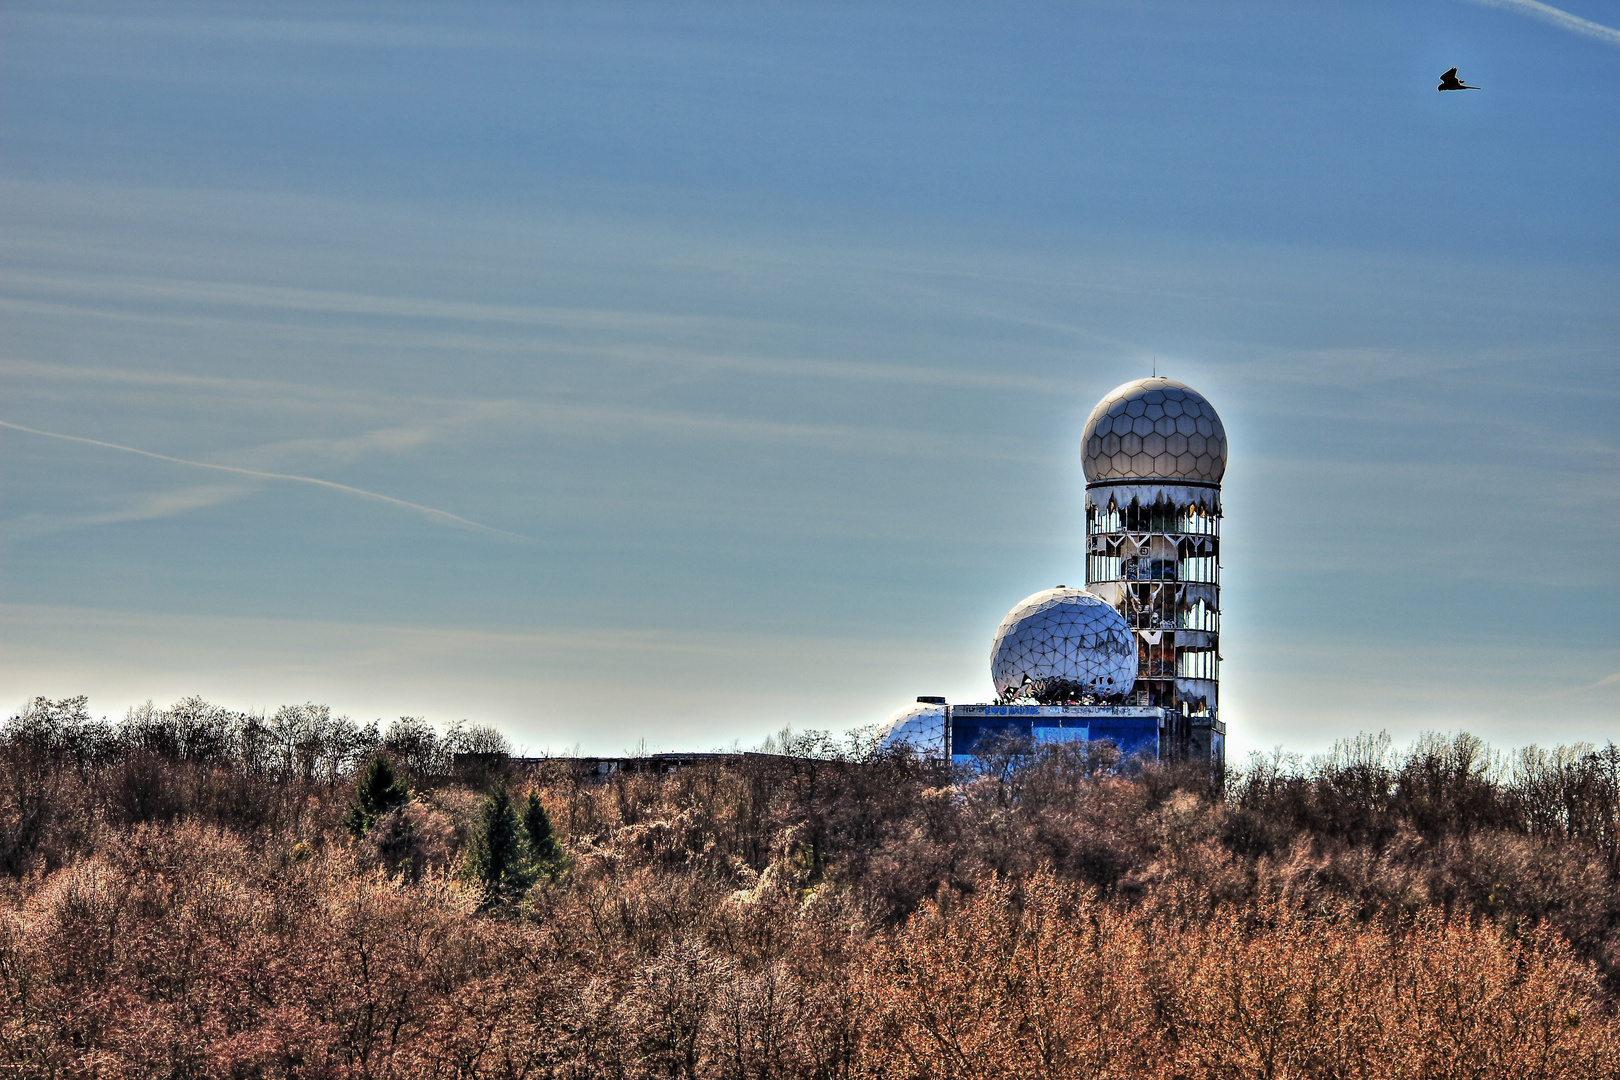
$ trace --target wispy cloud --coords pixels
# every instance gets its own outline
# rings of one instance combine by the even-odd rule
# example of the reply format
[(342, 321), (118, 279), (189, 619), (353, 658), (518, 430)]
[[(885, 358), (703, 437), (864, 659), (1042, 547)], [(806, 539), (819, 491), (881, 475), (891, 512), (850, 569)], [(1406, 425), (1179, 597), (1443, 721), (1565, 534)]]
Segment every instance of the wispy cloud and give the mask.
[[(416, 349), (436, 348), (509, 354), (567, 354), (641, 366), (736, 372), (783, 378), (1060, 394), (1074, 390), (1070, 382), (1023, 373), (805, 357), (773, 357), (693, 342), (759, 330), (763, 321), (739, 317), (703, 317), (594, 309), (539, 308), (364, 296), (293, 289), (205, 284), (194, 295), (181, 288), (192, 284), (141, 282), (125, 290), (121, 282), (96, 298), (114, 303), (143, 295), (186, 303), (185, 311), (160, 311), (0, 296), (0, 310), (16, 315), (101, 319), (238, 332), (250, 329), (280, 338)], [(198, 304), (227, 304), (253, 310), (297, 311), (391, 320), (432, 321), (474, 327), (472, 331), (420, 326), (307, 326), (295, 323), (198, 314), (192, 308)], [(557, 337), (515, 337), (498, 332), (501, 327), (521, 327)], [(589, 344), (579, 334), (611, 334), (612, 344)], [(75, 284), (61, 279), (29, 278), (28, 283), (52, 287)], [(1076, 327), (1042, 323), (1042, 328), (1078, 334)], [(0, 287), (20, 281), (0, 273)], [(658, 340), (654, 346), (636, 343), (649, 336)]]
[(244, 495), (250, 488), (246, 485), (219, 484), (191, 486), (174, 490), (125, 496), (111, 509), (98, 513), (66, 517), (56, 517), (40, 514), (25, 514), (4, 524), (4, 532), (8, 537), (35, 536), (71, 529), (128, 522), (158, 520), (221, 504)]
[(170, 491), (146, 494), (131, 498), (122, 507), (105, 513), (77, 519), (76, 524), (103, 524), (160, 519), (224, 503), (245, 494), (249, 489), (242, 485), (219, 484), (193, 486)]
[(1470, 0), (1475, 4), (1509, 11), (1525, 15), (1551, 25), (1615, 46), (1620, 46), (1620, 30), (1585, 19), (1535, 0)]
[(263, 45), (268, 43), (322, 47), (376, 49), (508, 49), (522, 46), (523, 40), (513, 33), (481, 32), (447, 24), (411, 25), (401, 20), (326, 20), (232, 17), (227, 13), (208, 13), (200, 17), (164, 17), (150, 13), (138, 15), (36, 11), (13, 16), (36, 26), (54, 26), (80, 32), (114, 32), (130, 37), (236, 39)]
[(0, 420), (0, 426), (25, 433), (100, 447), (182, 465), (271, 480), (305, 483), (389, 504), (421, 514), (441, 524), (481, 531), (519, 540), (530, 540), (524, 536), (478, 523), (444, 511), (374, 492), (317, 478), (249, 469), (185, 459), (79, 436), (46, 431)]
[(0, 287), (15, 289), (34, 287), (145, 303), (168, 302), (289, 311), (547, 327), (566, 330), (631, 329), (668, 334), (706, 330), (743, 323), (764, 327), (773, 325), (766, 320), (662, 313), (620, 309), (498, 304), (419, 297), (404, 297), (290, 287), (179, 279), (101, 277), (90, 275), (69, 277), (0, 272)]

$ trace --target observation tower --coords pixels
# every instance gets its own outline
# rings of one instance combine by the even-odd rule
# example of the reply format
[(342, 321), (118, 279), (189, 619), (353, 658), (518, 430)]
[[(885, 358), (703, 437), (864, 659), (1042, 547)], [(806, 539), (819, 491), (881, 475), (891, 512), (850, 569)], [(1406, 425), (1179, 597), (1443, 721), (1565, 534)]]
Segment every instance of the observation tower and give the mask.
[(1227, 459), (1226, 434), (1217, 413), (1203, 396), (1181, 382), (1156, 376), (1127, 383), (1110, 392), (1094, 407), (1083, 433), (1083, 466), (1086, 479), (1086, 588), (1118, 610), (1135, 638), (1137, 661), (1132, 703), (1168, 709), (1167, 750), (1220, 763), (1224, 758), (1224, 726), (1218, 712), (1219, 653), (1220, 487)]

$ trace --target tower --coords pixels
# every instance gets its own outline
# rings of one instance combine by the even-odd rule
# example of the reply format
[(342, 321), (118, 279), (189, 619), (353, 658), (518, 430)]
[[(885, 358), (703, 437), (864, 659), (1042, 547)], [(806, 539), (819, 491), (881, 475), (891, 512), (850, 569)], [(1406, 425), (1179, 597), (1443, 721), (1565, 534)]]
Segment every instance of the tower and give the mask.
[(1217, 413), (1200, 394), (1180, 382), (1156, 376), (1124, 384), (1106, 395), (1093, 410), (1084, 430), (1083, 466), (1086, 479), (1086, 587), (1120, 611), (1136, 639), (1137, 669), (1134, 696), (1137, 704), (1166, 707), (1173, 715), (1160, 752), (1165, 756), (1188, 755), (1223, 764), (1225, 730), (1218, 711), (1220, 486), (1227, 458), (1226, 434)]

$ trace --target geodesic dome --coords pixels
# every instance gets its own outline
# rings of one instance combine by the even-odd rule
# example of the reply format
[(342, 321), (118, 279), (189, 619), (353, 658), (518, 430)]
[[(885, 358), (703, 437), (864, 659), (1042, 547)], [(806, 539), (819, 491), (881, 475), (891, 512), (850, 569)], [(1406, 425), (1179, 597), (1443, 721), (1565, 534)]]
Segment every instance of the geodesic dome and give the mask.
[(1187, 480), (1218, 484), (1223, 477), (1227, 457), (1226, 434), (1218, 415), (1206, 399), (1186, 385), (1166, 378), (1154, 377), (1126, 383), (1107, 394), (1092, 411), (1083, 433), (1083, 467), (1087, 481), (1144, 479)]
[(1134, 686), (1138, 660), (1136, 643), (1123, 616), (1101, 598), (1089, 591), (1061, 586), (1034, 594), (1017, 605), (1002, 621), (993, 642), (991, 656), (992, 677), (999, 694), (1025, 696), (1048, 702), (1076, 700), (1088, 696), (1105, 699), (1128, 694)]
[(897, 711), (880, 727), (880, 747), (884, 749), (906, 744), (919, 755), (939, 756), (945, 753), (945, 706), (943, 702), (920, 701)]

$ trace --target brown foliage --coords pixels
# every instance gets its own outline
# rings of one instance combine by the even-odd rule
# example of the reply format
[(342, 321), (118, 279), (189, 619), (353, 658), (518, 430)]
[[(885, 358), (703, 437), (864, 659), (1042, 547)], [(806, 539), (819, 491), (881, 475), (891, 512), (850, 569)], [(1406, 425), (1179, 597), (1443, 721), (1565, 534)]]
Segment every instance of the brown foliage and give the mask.
[(874, 1075), (926, 1077), (1427, 1077), (1450, 1076), (1589, 1077), (1612, 1075), (1620, 1063), (1613, 1022), (1601, 1017), (1591, 974), (1552, 933), (1541, 932), (1510, 942), (1491, 926), (1429, 910), (1394, 931), (1309, 915), (1285, 901), (1218, 908), (1189, 920), (1172, 904), (1127, 909), (1100, 904), (1094, 893), (1042, 871), (1018, 886), (996, 878), (949, 913), (932, 904), (874, 948), (873, 962), (859, 970), (859, 993), (872, 1002), (879, 1029), (862, 1066)]
[(595, 781), (561, 760), (520, 772), (482, 759), (476, 780), (539, 792), (568, 854), (565, 873), (543, 876), (523, 900), (487, 909), (449, 874), (477, 821), (480, 794), (451, 774), (429, 728), (410, 723), (391, 733), (418, 795), (356, 838), (340, 826), (355, 764), (378, 747), (309, 708), (277, 717), (269, 751), (254, 729), (195, 702), (133, 718), (131, 730), (90, 732), (70, 701), (15, 719), (0, 759), (0, 1058), (15, 1075), (125, 1077), (1307, 1077), (1620, 1076), (1612, 989), (1620, 948), (1614, 827), (1616, 754), (1583, 750), (1525, 751), (1506, 765), (1469, 740), (1430, 740), (1399, 759), (1369, 740), (1312, 767), (1260, 762), (1217, 787), (1193, 768), (1169, 765), (1121, 776), (1092, 748), (1055, 748), (978, 779), (904, 756), (835, 754), (813, 739), (794, 744), (803, 757), (737, 756), (666, 775), (625, 773)]

